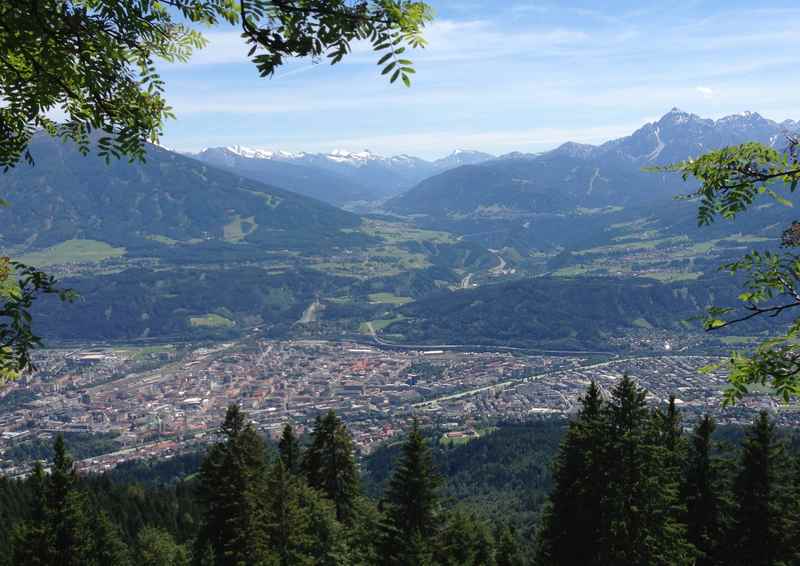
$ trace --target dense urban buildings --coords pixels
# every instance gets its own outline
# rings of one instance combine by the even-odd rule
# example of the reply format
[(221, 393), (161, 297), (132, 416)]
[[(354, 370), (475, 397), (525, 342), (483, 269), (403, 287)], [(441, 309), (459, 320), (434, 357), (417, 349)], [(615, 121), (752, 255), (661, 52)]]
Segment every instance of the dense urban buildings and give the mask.
[(674, 394), (689, 423), (707, 411), (723, 422), (747, 423), (758, 409), (769, 408), (783, 424), (798, 424), (800, 417), (795, 406), (781, 404), (767, 394), (754, 394), (735, 406), (723, 407), (725, 375), (718, 371), (700, 373), (700, 369), (719, 361), (712, 357), (681, 354), (656, 356), (538, 355), (515, 353), (430, 350), (387, 350), (350, 342), (249, 340), (205, 346), (165, 346), (75, 350), (46, 350), (39, 354), (37, 373), (2, 389), (0, 428), (4, 472), (10, 476), (26, 472), (32, 462), (20, 461), (18, 445), (48, 441), (56, 433), (85, 433), (108, 437), (105, 452), (80, 461), (82, 469), (100, 471), (132, 458), (163, 457), (204, 444), (212, 439), (228, 405), (238, 402), (264, 433), (274, 435), (287, 420), (303, 429), (321, 412), (334, 408), (347, 423), (360, 450), (367, 451), (401, 431), (413, 415), (441, 429), (446, 437), (457, 439), (472, 437), (493, 422), (570, 415), (591, 379), (605, 392), (626, 372), (649, 392), (649, 401), (658, 405)]

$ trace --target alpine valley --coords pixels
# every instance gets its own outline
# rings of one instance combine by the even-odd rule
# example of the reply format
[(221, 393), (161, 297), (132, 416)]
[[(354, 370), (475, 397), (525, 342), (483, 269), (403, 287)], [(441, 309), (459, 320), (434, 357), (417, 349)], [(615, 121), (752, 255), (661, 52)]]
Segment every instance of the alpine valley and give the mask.
[[(42, 301), (38, 328), (50, 342), (189, 339), (258, 333), (270, 337), (345, 337), (388, 344), (479, 345), (503, 344), (531, 348), (645, 349), (667, 334), (711, 343), (691, 320), (713, 302), (735, 302), (737, 281), (717, 274), (717, 266), (749, 249), (774, 245), (793, 210), (779, 204), (766, 204), (736, 220), (697, 228), (695, 202), (675, 198), (693, 190), (677, 175), (652, 169), (725, 146), (755, 140), (780, 148), (800, 125), (792, 121), (776, 122), (751, 112), (712, 121), (675, 109), (628, 136), (596, 146), (568, 143), (542, 154), (491, 155), (463, 150), (433, 162), (405, 155), (384, 157), (365, 151), (316, 154), (234, 147), (209, 148), (196, 154), (180, 154), (152, 145), (144, 163), (106, 162), (41, 134), (30, 147), (36, 166), (20, 165), (0, 177), (0, 192), (13, 206), (0, 210), (0, 253), (46, 269), (80, 294), (82, 305)], [(755, 323), (736, 330), (752, 336), (763, 328)], [(722, 332), (712, 340), (732, 339)]]

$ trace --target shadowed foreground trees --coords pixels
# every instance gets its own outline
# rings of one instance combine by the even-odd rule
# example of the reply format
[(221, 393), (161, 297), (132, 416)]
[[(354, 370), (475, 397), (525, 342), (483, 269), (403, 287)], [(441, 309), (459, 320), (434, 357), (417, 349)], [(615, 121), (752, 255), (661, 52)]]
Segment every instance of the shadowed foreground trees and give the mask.
[(626, 375), (612, 391), (608, 400), (603, 402), (594, 383), (582, 400), (581, 410), (567, 432), (555, 464), (555, 485), (543, 517), (537, 547), (536, 565), (647, 564), (680, 565), (789, 565), (800, 560), (797, 547), (798, 479), (788, 473), (798, 465), (796, 457), (790, 459), (766, 412), (761, 412), (748, 430), (740, 454), (722, 455), (721, 448), (711, 441), (715, 423), (707, 416), (698, 423), (687, 442), (673, 398), (665, 411), (648, 409), (644, 403), (644, 392)]
[[(372, 500), (361, 493), (356, 455), (347, 429), (333, 412), (320, 416), (304, 443), (291, 428), (285, 428), (276, 452), (267, 446), (243, 412), (232, 405), (196, 476), (174, 488), (180, 496), (164, 508), (156, 507), (163, 491), (134, 484), (109, 485), (101, 478), (79, 477), (60, 437), (56, 441), (54, 462), (48, 474), (39, 465), (27, 481), (3, 483), (1, 514), (12, 527), (0, 564), (51, 566), (129, 564), (182, 566), (299, 565), (415, 566), (642, 565), (787, 566), (798, 563), (798, 520), (800, 516), (800, 463), (764, 412), (756, 418), (735, 452), (714, 441), (714, 422), (706, 417), (685, 433), (676, 399), (654, 410), (645, 405), (643, 391), (627, 376), (609, 393), (591, 384), (565, 434), (554, 466), (552, 491), (540, 523), (534, 551), (520, 543), (521, 533), (505, 525), (487, 523), (480, 508), (445, 499), (435, 454), (416, 421), (396, 448), (392, 471), (382, 495)], [(20, 495), (9, 509), (8, 488)]]

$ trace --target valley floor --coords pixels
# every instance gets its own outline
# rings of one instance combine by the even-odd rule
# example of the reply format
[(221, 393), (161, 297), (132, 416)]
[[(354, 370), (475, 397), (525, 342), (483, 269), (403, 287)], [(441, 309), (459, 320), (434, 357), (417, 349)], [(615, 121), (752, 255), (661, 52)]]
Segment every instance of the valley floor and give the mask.
[(403, 431), (414, 414), (425, 424), (436, 424), (448, 431), (446, 440), (467, 441), (498, 420), (523, 421), (543, 415), (570, 415), (591, 379), (605, 392), (627, 372), (647, 390), (650, 403), (661, 404), (673, 394), (689, 422), (708, 412), (724, 423), (746, 423), (763, 407), (775, 412), (780, 424), (800, 425), (797, 405), (782, 405), (764, 393), (755, 393), (735, 407), (722, 408), (725, 377), (722, 373), (700, 374), (699, 369), (718, 360), (714, 356), (688, 354), (627, 356), (590, 354), (554, 355), (501, 351), (387, 349), (350, 342), (304, 340), (270, 341), (253, 339), (202, 346), (173, 345), (42, 351), (36, 375), (2, 390), (0, 424), (3, 473), (10, 475), (24, 474), (38, 454), (37, 447), (59, 432), (103, 438), (105, 442), (93, 444), (79, 464), (85, 470), (102, 471), (127, 460), (167, 456), (211, 442), (228, 404), (238, 402), (264, 432), (275, 435), (288, 419), (305, 428), (322, 411), (333, 408), (346, 421), (360, 450), (366, 452)]

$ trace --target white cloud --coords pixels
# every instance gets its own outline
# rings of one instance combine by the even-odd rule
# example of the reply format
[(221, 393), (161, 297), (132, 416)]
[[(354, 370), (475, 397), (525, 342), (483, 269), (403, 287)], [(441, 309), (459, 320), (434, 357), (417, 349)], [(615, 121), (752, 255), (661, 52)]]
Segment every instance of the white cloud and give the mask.
[(715, 93), (713, 89), (709, 87), (705, 86), (698, 86), (694, 89), (699, 93), (700, 93), (703, 98), (707, 99), (711, 99), (714, 97)]
[(244, 40), (241, 36), (241, 31), (224, 31), (202, 32), (208, 43), (205, 48), (197, 51), (193, 54), (189, 64), (200, 65), (235, 63), (247, 63), (247, 58), (248, 48)]
[(541, 56), (586, 43), (591, 38), (585, 31), (562, 28), (535, 29), (527, 31), (515, 31), (500, 28), (496, 23), (485, 20), (462, 21), (442, 20), (435, 22), (426, 29), (425, 36), (428, 41), (428, 48), (417, 57), (421, 60), (436, 61), (471, 60), (477, 61), (502, 57), (516, 57), (533, 52)]

